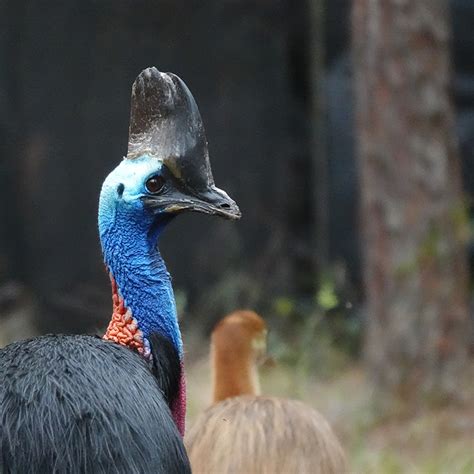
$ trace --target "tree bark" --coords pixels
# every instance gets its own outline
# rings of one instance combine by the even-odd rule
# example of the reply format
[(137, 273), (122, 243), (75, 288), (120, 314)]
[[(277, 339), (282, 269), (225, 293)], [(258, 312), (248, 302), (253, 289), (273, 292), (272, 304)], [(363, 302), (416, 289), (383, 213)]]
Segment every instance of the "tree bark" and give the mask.
[(459, 392), (462, 377), (466, 372), (469, 325), (467, 302), (467, 277), (465, 247), (467, 236), (467, 221), (462, 197), (453, 114), (448, 92), (450, 78), (448, 4), (446, 0), (354, 0), (352, 19), (359, 171), (361, 180), (361, 223), (363, 235), (364, 271), (368, 312), (366, 347), (367, 364), (375, 386), (387, 393), (420, 400), (427, 396), (449, 400)]

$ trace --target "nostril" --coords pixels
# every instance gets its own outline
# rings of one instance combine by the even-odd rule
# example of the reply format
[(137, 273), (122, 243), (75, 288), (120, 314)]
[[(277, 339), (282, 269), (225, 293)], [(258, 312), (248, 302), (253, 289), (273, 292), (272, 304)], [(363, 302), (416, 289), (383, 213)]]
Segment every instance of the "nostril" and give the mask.
[(227, 203), (222, 203), (224, 204), (220, 204), (220, 207), (225, 209), (229, 209), (231, 206)]

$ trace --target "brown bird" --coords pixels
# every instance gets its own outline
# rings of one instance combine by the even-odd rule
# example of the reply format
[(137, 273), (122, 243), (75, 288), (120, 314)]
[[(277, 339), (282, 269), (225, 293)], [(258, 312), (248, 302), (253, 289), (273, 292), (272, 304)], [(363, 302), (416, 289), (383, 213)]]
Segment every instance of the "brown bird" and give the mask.
[(260, 387), (256, 362), (265, 354), (267, 328), (263, 319), (252, 311), (236, 311), (220, 321), (212, 332), (211, 357), (213, 396), (213, 404), (203, 412), (185, 437), (185, 444), (191, 464), (193, 473), (292, 474), (336, 474), (348, 472), (343, 449), (328, 423), (322, 415), (300, 401), (272, 397), (260, 396)]

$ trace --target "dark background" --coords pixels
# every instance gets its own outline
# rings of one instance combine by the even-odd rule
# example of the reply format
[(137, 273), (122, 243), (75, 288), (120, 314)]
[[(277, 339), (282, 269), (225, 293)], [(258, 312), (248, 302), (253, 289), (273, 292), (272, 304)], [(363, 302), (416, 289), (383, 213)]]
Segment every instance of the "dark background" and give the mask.
[[(167, 231), (160, 245), (174, 279), (178, 302), (188, 325), (198, 321), (205, 332), (223, 313), (239, 306), (253, 306), (271, 318), (274, 300), (311, 301), (326, 273), (330, 273), (342, 298), (356, 311), (362, 298), (357, 222), (357, 177), (353, 140), (349, 11), (349, 0), (327, 1), (325, 7), (323, 63), (318, 85), (312, 78), (312, 28), (309, 4), (303, 1), (276, 0), (126, 1), (54, 1), (0, 0), (0, 316), (22, 305), (34, 308), (33, 321), (39, 331), (90, 331), (105, 325), (109, 315), (110, 293), (101, 258), (96, 226), (97, 202), (102, 180), (126, 152), (131, 84), (141, 69), (152, 65), (183, 77), (197, 99), (207, 130), (215, 182), (237, 201), (245, 215), (240, 222), (231, 223), (197, 215), (181, 216)], [(474, 63), (474, 3), (470, 0), (452, 0), (454, 77), (453, 86), (465, 186), (470, 197), (474, 195)], [(321, 159), (327, 171), (326, 192), (322, 197), (317, 191)], [(316, 89), (322, 91), (322, 112), (315, 116), (312, 98)], [(320, 232), (316, 224), (319, 214), (327, 214), (327, 232)], [(313, 139), (315, 119), (320, 128), (323, 154)], [(318, 258), (316, 247), (327, 248), (327, 259)]]

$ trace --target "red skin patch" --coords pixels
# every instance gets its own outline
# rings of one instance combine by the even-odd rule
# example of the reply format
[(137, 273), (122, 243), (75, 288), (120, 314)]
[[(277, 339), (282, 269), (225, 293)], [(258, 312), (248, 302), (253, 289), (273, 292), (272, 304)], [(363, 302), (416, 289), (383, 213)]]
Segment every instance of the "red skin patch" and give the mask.
[(144, 355), (143, 333), (138, 327), (137, 321), (133, 317), (130, 311), (125, 307), (123, 298), (120, 297), (116, 283), (113, 277), (111, 278), (113, 305), (113, 312), (112, 317), (105, 334), (104, 333), (103, 339), (112, 341), (138, 351), (142, 355)]

